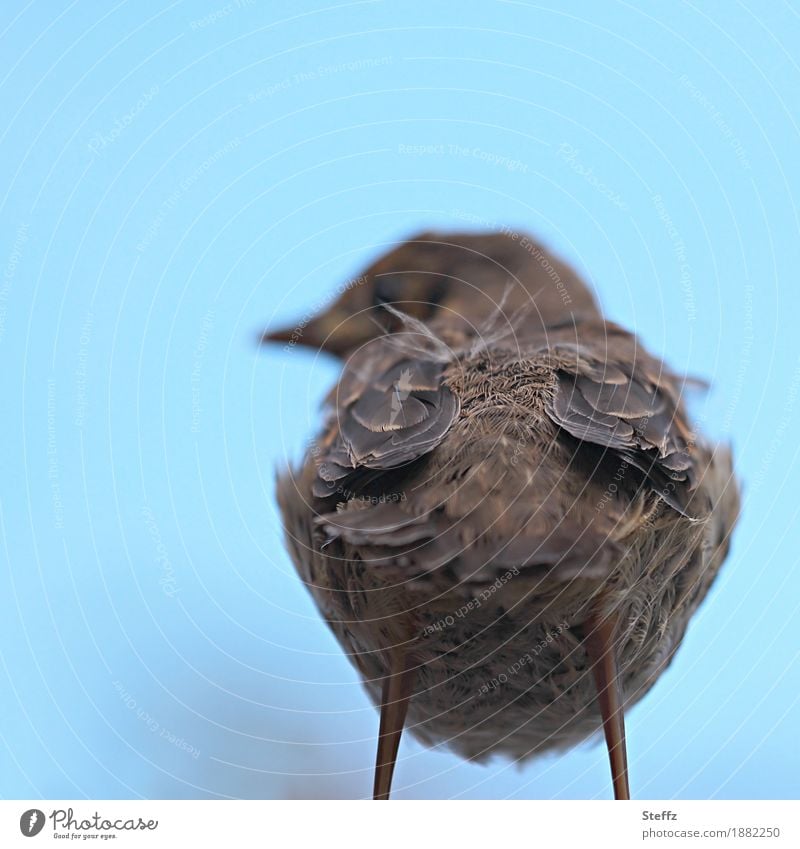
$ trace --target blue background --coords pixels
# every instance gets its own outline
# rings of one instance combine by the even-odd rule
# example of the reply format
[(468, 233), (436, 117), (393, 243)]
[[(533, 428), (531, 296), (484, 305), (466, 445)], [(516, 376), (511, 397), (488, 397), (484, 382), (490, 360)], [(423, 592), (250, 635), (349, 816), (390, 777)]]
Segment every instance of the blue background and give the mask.
[[(638, 798), (798, 797), (799, 748), (797, 498), (800, 359), (798, 353), (800, 8), (797, 3), (341, 3), (83, 3), (2, 3), (0, 157), (0, 536), (0, 795), (7, 797), (366, 797), (370, 792), (377, 716), (293, 571), (283, 547), (273, 497), (274, 469), (303, 450), (336, 365), (310, 353), (256, 350), (253, 335), (265, 325), (296, 319), (393, 242), (419, 229), (504, 225), (531, 230), (583, 270), (611, 317), (635, 329), (677, 368), (710, 377), (714, 389), (693, 410), (713, 437), (733, 443), (745, 489), (744, 511), (730, 560), (671, 669), (629, 719), (632, 784)], [(406, 739), (396, 777), (396, 797), (606, 798), (611, 794), (604, 750), (596, 745), (518, 767), (502, 761), (479, 767)]]

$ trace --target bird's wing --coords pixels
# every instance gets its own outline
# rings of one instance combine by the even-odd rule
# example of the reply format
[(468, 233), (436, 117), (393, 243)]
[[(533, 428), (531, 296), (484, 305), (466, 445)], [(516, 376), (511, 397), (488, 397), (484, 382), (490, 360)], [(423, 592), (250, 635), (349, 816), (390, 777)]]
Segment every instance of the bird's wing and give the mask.
[(325, 497), (338, 494), (359, 495), (363, 485), (387, 472), (407, 465), (427, 454), (442, 442), (459, 413), (458, 399), (442, 380), (445, 364), (437, 352), (428, 350), (410, 334), (400, 334), (370, 341), (348, 363), (330, 401), (332, 409), (327, 430), (317, 446), (312, 449), (317, 467), (317, 478), (313, 487), (314, 496)]
[(575, 439), (612, 451), (623, 461), (643, 472), (652, 489), (674, 509), (689, 516), (689, 506), (697, 481), (697, 453), (693, 435), (680, 399), (680, 381), (658, 360), (642, 349), (633, 335), (612, 324), (603, 322), (585, 328), (580, 342), (556, 342), (548, 348), (556, 369), (556, 383), (547, 411), (552, 420)]

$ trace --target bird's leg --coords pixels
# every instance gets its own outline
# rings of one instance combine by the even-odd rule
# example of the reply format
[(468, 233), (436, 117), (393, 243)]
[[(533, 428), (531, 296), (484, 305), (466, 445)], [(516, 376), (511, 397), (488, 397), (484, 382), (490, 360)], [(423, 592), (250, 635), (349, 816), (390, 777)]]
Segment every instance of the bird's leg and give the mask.
[(617, 616), (605, 617), (596, 614), (588, 622), (588, 633), (585, 641), (588, 659), (595, 680), (602, 717), (605, 738), (609, 755), (615, 799), (626, 800), (630, 799), (621, 684), (616, 656), (615, 636), (617, 621)]
[(387, 652), (389, 659), (389, 670), (383, 682), (379, 737), (375, 770), (373, 799), (378, 800), (385, 800), (389, 798), (393, 774), (400, 741), (413, 688), (416, 673), (405, 650), (396, 650)]

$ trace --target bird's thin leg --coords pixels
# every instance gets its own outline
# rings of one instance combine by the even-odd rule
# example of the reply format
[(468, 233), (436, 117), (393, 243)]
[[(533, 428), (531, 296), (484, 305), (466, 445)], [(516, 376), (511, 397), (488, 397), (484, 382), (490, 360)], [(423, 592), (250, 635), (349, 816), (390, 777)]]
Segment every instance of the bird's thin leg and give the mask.
[(615, 800), (630, 800), (621, 682), (616, 657), (615, 633), (617, 621), (616, 617), (607, 617), (595, 616), (588, 622), (588, 633), (585, 641), (589, 664), (592, 669), (597, 690), (604, 731), (610, 762)]
[(389, 798), (393, 774), (400, 741), (413, 688), (416, 673), (405, 650), (389, 652), (390, 668), (383, 682), (379, 737), (375, 773), (373, 799), (378, 800), (385, 800)]

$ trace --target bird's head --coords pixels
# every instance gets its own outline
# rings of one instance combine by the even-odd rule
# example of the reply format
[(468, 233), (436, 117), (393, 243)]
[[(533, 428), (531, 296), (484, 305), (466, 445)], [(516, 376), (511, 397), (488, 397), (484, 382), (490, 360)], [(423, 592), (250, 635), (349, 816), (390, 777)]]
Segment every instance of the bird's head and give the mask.
[(262, 342), (314, 348), (343, 358), (369, 340), (402, 329), (402, 314), (427, 323), (440, 320), (452, 330), (458, 329), (470, 334), (480, 334), (490, 321), (497, 321), (498, 312), (507, 319), (523, 310), (537, 327), (563, 320), (565, 311), (599, 315), (595, 301), (585, 285), (570, 268), (524, 236), (506, 233), (420, 233), (382, 256), (360, 275), (340, 286), (338, 296), (321, 311), (305, 316), (290, 326), (264, 332)]
[(420, 319), (429, 318), (436, 311), (434, 281), (414, 281), (413, 275), (392, 275), (384, 277), (368, 273), (347, 283), (339, 296), (320, 311), (304, 316), (293, 324), (276, 330), (268, 330), (262, 337), (263, 343), (282, 343), (288, 347), (301, 346), (324, 351), (342, 358), (371, 339), (400, 329), (401, 325), (395, 310)]

